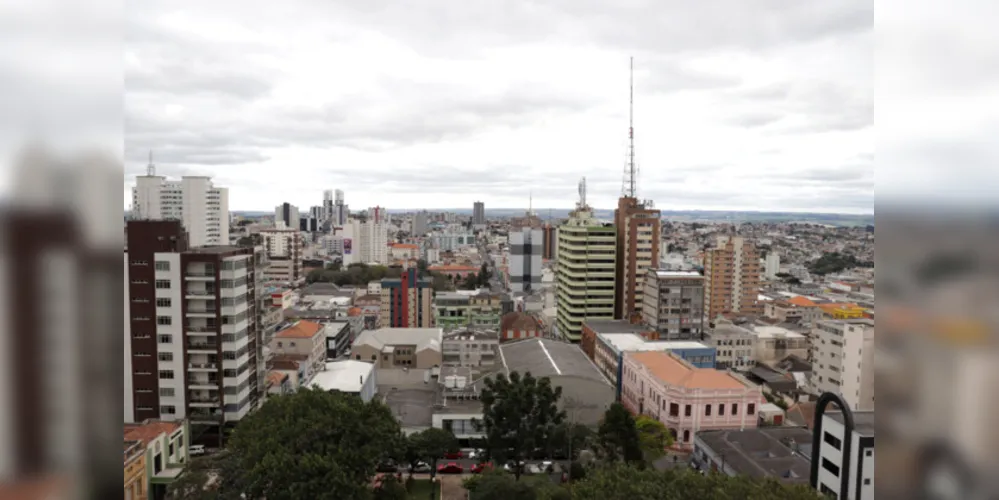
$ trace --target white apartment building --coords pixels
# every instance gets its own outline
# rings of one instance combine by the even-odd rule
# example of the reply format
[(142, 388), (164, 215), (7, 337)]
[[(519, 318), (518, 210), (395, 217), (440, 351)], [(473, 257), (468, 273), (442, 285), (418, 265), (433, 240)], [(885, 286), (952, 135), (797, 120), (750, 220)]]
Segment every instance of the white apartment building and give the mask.
[(770, 251), (761, 262), (764, 272), (764, 277), (768, 280), (773, 280), (777, 279), (777, 275), (780, 271), (780, 256), (776, 252)]
[(229, 232), (230, 217), (227, 188), (215, 187), (208, 176), (185, 176), (178, 180), (168, 180), (163, 176), (157, 176), (151, 167), (148, 175), (137, 176), (133, 194), (132, 209), (134, 219), (162, 220), (173, 219), (181, 221), (185, 230), (189, 233), (189, 242), (192, 247), (228, 245), (230, 241)]
[(498, 332), (491, 330), (486, 331), (464, 330), (459, 330), (445, 334), (442, 343), (442, 367), (492, 368), (498, 363), (499, 339)]
[[(852, 500), (874, 500), (874, 474), (875, 460), (874, 411), (861, 411), (853, 412), (854, 427), (850, 435), (849, 460), (846, 459), (846, 428), (843, 413), (831, 409), (822, 415), (821, 431), (822, 433), (817, 460), (818, 464), (818, 475), (816, 489), (824, 495), (832, 495), (832, 498), (844, 498), (840, 493), (845, 474), (848, 487), (845, 498)], [(848, 467), (843, 466), (849, 461)]]
[(389, 222), (385, 209), (380, 207), (368, 208), (368, 217), (364, 222), (354, 219), (349, 220), (343, 230), (343, 262), (344, 266), (354, 263), (370, 263), (387, 264), (389, 260), (388, 231)]
[(275, 228), (281, 229), (284, 228), (298, 230), (300, 225), (300, 213), (297, 206), (287, 203), (283, 203), (275, 208), (275, 217), (274, 215)]
[(705, 336), (703, 343), (716, 349), (716, 369), (733, 369), (743, 371), (751, 369), (755, 366), (755, 344), (757, 337), (751, 329), (734, 323), (729, 320), (719, 317), (715, 322), (715, 326)]
[(509, 247), (510, 263), (508, 269), (511, 292), (522, 292), (526, 293), (540, 290), (542, 277), (543, 231), (538, 228), (523, 227), (511, 230), (509, 234)]
[(817, 322), (812, 331), (813, 366), (811, 383), (818, 392), (839, 393), (853, 410), (874, 410), (874, 321), (869, 319), (852, 319), (850, 320), (825, 320)]
[(269, 280), (273, 280), (291, 283), (295, 282), (302, 278), (301, 271), (303, 252), (303, 239), (298, 229), (280, 228), (260, 230), (264, 248), (269, 262), (268, 266), (264, 271), (264, 277)]

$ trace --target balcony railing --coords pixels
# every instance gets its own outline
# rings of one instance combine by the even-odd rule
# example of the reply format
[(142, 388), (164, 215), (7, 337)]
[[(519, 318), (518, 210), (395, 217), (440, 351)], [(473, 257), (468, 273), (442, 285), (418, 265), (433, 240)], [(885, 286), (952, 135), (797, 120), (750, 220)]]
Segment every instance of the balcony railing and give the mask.
[(186, 326), (184, 330), (190, 332), (213, 333), (218, 333), (218, 327), (206, 326)]
[(215, 272), (213, 271), (209, 272), (205, 271), (188, 271), (184, 276), (191, 277), (215, 277)]
[(187, 311), (188, 313), (205, 314), (214, 314), (216, 311), (212, 309), (200, 308), (188, 308)]
[(217, 397), (191, 396), (190, 398), (190, 402), (194, 403), (198, 403), (217, 404), (215, 405), (221, 404), (221, 399)]
[(219, 344), (215, 343), (199, 342), (188, 342), (187, 345), (188, 349), (214, 350), (217, 350)]
[(203, 290), (191, 291), (193, 290), (188, 290), (184, 293), (189, 296), (196, 296), (215, 297), (215, 291), (213, 290), (201, 291)]
[(217, 363), (189, 363), (189, 368), (194, 369), (217, 369)]
[(188, 381), (188, 385), (212, 386), (213, 388), (217, 388), (219, 382), (218, 380), (189, 378)]

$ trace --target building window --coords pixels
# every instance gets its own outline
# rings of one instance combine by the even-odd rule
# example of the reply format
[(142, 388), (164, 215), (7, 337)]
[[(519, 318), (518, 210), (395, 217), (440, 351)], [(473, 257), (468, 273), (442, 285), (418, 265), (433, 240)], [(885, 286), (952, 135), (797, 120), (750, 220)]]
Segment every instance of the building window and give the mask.
[(867, 457), (871, 457), (873, 454), (873, 450), (868, 449), (868, 450), (865, 451), (865, 456)]
[(174, 374), (173, 370), (160, 370), (159, 373), (159, 378), (162, 379), (172, 379), (174, 378)]
[(720, 416), (724, 416), (725, 414), (725, 405), (723, 404), (719, 404), (718, 407), (718, 415)]
[(158, 360), (167, 362), (169, 361), (173, 361), (173, 353), (169, 352), (163, 352), (158, 354)]
[(168, 316), (157, 316), (157, 324), (160, 325), (172, 325), (172, 317)]
[(708, 404), (704, 406), (705, 410), (705, 416), (711, 416), (711, 410), (712, 406), (709, 404)]
[(155, 264), (155, 270), (158, 271), (169, 271), (170, 269), (170, 262), (168, 261), (156, 261)]
[(750, 415), (754, 415), (755, 413), (755, 404), (750, 402), (747, 406), (747, 414)]
[(865, 486), (869, 486), (871, 483), (871, 479), (869, 478), (865, 478), (863, 483)]
[(155, 280), (155, 288), (158, 289), (170, 289), (171, 287), (171, 281), (169, 280)]
[(838, 477), (840, 471), (840, 467), (835, 464), (828, 459), (822, 458), (822, 464), (823, 468), (828, 471), (834, 475)]
[(679, 415), (679, 405), (676, 403), (670, 403), (669, 408), (669, 415), (673, 417), (675, 417)]
[(158, 342), (162, 344), (167, 344), (172, 343), (172, 335), (168, 334), (162, 334), (158, 335)]
[(171, 397), (175, 396), (175, 389), (173, 388), (160, 388), (159, 392), (161, 397)]
[(842, 441), (828, 432), (824, 432), (824, 441), (836, 449), (836, 450), (840, 450), (841, 448)]
[(690, 417), (692, 413), (692, 406), (688, 404), (689, 405), (685, 405), (685, 415), (686, 417)]
[[(174, 414), (176, 413), (176, 409), (174, 406), (170, 405), (160, 406), (160, 413), (163, 414)], [(172, 450), (171, 453), (172, 455)]]
[(172, 302), (170, 298), (157, 298), (156, 301), (156, 306), (159, 307), (171, 307)]
[(733, 416), (737, 415), (738, 411), (738, 404), (734, 403), (731, 406), (731, 410), (730, 415), (734, 415)]

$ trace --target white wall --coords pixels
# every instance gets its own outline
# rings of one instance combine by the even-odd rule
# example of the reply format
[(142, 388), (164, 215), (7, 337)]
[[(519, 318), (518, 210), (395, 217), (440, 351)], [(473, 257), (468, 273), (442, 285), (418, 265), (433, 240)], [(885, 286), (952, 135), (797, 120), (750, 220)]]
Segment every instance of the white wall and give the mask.
[[(170, 405), (176, 408), (176, 414), (161, 414), (162, 419), (177, 419), (186, 417), (185, 404), (186, 399), (185, 388), (186, 367), (184, 365), (183, 344), (184, 340), (183, 327), (182, 304), (184, 298), (181, 294), (183, 275), (179, 253), (156, 253), (150, 265), (155, 266), (155, 262), (162, 261), (169, 262), (170, 271), (155, 271), (155, 278), (171, 280), (171, 289), (155, 289), (155, 298), (170, 298), (170, 307), (156, 307), (156, 316), (167, 316), (172, 318), (171, 325), (156, 325), (157, 352), (152, 354), (157, 357), (160, 353), (168, 353), (172, 355), (172, 361), (157, 360), (158, 370), (173, 370), (174, 379), (159, 379), (159, 388), (172, 388), (175, 396), (169, 397), (160, 396), (160, 406)], [(160, 334), (169, 334), (172, 338), (171, 343), (159, 343)], [(151, 318), (155, 322), (157, 318)]]

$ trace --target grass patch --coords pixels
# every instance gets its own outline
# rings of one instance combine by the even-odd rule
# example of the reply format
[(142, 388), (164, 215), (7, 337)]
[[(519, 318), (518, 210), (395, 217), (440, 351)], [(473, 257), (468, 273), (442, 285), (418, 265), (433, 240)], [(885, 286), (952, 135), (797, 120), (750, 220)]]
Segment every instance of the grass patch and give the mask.
[(411, 490), (408, 493), (408, 498), (415, 500), (429, 500), (432, 498), (436, 499), (440, 497), (439, 488), (439, 483), (433, 483), (428, 479), (414, 479)]

